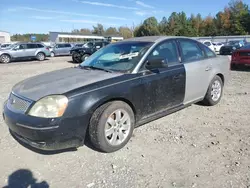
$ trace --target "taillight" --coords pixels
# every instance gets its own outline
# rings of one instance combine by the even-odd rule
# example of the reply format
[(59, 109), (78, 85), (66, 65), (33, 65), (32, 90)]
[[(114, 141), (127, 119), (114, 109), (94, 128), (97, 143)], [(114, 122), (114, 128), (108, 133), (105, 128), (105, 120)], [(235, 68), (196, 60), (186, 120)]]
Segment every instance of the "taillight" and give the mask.
[(48, 46), (46, 49), (49, 51), (49, 50)]
[(239, 52), (233, 52), (232, 56), (232, 60), (236, 60), (239, 55)]

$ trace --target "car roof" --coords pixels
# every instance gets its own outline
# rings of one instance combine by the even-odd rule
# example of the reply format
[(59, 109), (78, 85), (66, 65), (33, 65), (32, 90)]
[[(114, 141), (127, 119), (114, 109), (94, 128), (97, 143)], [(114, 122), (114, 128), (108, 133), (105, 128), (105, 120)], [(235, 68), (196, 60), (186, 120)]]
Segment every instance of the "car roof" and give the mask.
[(186, 37), (182, 36), (146, 36), (142, 37), (138, 37), (126, 39), (122, 41), (117, 42), (117, 43), (121, 43), (125, 41), (126, 42), (135, 42), (133, 41), (142, 42), (152, 42), (157, 43), (155, 42), (160, 42), (167, 39), (176, 39), (180, 38), (189, 39), (196, 41), (196, 40)]
[(16, 42), (18, 43), (14, 43), (18, 45), (23, 44), (42, 44), (43, 46), (43, 43), (39, 42)]

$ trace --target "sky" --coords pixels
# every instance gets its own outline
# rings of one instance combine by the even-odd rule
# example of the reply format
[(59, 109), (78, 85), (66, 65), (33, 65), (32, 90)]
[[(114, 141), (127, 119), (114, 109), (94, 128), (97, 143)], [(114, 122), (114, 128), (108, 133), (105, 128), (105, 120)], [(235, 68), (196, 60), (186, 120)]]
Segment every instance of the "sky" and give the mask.
[(200, 13), (204, 17), (210, 14), (214, 15), (219, 11), (223, 10), (226, 5), (228, 4), (229, 0), (211, 0), (207, 1), (201, 0), (44, 0), (40, 1), (32, 0), (0, 0), (0, 30), (7, 31), (12, 34), (21, 33), (48, 33), (49, 31), (68, 32), (72, 31), (73, 29), (88, 28), (92, 29), (92, 26), (101, 23), (106, 28), (110, 26), (115, 27), (136, 25), (142, 22), (146, 17), (155, 16), (160, 21), (163, 16), (168, 17), (173, 12), (177, 12), (184, 11), (189, 17), (191, 13), (195, 14)]

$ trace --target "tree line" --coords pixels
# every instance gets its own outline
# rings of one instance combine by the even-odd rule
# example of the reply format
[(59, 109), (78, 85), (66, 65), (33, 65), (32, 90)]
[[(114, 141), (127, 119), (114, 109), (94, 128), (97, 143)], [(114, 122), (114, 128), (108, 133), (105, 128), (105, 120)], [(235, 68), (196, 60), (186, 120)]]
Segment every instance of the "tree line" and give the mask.
[[(248, 5), (241, 0), (232, 0), (223, 10), (218, 12), (215, 16), (209, 15), (204, 18), (199, 14), (196, 15), (192, 14), (189, 18), (185, 12), (173, 12), (168, 18), (164, 16), (160, 22), (154, 17), (150, 17), (146, 19), (140, 24), (136, 26), (131, 27), (123, 26), (117, 28), (115, 27), (108, 27), (106, 30), (102, 24), (98, 24), (91, 29), (86, 28), (74, 29), (71, 33), (104, 35), (109, 36), (119, 35), (125, 38), (137, 37), (144, 36), (167, 35), (176, 36), (188, 36), (192, 37), (205, 36), (217, 36), (240, 35), (245, 35), (250, 34), (250, 10)], [(12, 36), (12, 40), (17, 41), (30, 41), (30, 35), (37, 35), (37, 41), (44, 41), (48, 40), (48, 35), (44, 34), (25, 34), (23, 35), (17, 34)]]

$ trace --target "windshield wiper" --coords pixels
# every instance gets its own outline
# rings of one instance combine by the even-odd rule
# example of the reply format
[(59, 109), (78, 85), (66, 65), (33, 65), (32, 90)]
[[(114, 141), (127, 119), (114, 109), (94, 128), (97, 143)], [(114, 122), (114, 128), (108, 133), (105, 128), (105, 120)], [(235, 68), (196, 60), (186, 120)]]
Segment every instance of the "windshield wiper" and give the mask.
[(80, 68), (90, 70), (90, 69), (95, 70), (101, 70), (107, 72), (112, 73), (113, 71), (106, 69), (98, 67), (90, 66), (84, 66), (80, 65), (79, 64)]

